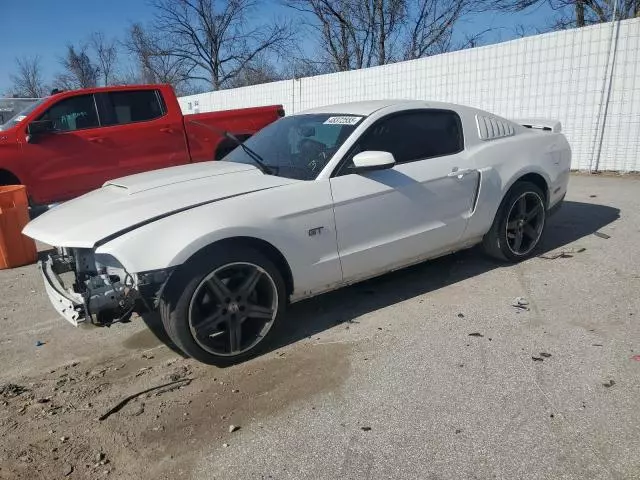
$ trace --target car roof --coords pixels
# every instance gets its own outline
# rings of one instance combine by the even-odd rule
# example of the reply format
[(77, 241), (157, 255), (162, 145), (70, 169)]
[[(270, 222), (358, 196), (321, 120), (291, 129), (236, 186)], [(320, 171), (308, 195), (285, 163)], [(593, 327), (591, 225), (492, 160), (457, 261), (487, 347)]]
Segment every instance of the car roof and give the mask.
[(388, 99), (386, 100), (362, 101), (337, 104), (313, 108), (300, 112), (300, 114), (325, 114), (329, 113), (359, 115), (368, 116), (381, 109), (388, 107), (403, 105), (408, 109), (415, 108), (423, 108), (431, 106), (429, 102), (418, 100), (394, 99)]

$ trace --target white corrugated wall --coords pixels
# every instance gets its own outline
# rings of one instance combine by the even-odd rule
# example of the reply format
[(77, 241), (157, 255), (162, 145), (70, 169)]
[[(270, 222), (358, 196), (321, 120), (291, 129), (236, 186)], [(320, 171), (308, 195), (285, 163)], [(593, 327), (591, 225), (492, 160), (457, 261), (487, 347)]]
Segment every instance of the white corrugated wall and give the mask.
[(366, 69), (283, 81), (248, 87), (207, 93), (179, 98), (184, 113), (202, 112), (283, 103), (287, 114), (322, 105), (360, 100), (388, 98), (406, 98), (445, 101), (475, 106), (508, 118), (544, 117), (560, 120), (573, 149), (573, 168), (583, 170), (592, 169), (627, 172), (640, 170), (640, 18), (551, 33), (410, 61)]

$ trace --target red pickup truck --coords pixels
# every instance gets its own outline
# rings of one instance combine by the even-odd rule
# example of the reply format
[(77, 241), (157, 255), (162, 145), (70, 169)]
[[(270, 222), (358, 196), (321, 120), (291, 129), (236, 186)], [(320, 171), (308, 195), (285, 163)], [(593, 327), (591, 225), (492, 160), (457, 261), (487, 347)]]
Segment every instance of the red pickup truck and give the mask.
[(26, 185), (31, 206), (41, 206), (67, 200), (97, 188), (110, 179), (150, 170), (196, 162), (220, 159), (237, 145), (214, 130), (225, 130), (243, 140), (285, 114), (280, 105), (188, 115), (183, 115), (173, 89), (168, 85), (137, 85), (86, 89), (57, 93), (36, 102), (0, 126), (0, 185), (19, 184)]

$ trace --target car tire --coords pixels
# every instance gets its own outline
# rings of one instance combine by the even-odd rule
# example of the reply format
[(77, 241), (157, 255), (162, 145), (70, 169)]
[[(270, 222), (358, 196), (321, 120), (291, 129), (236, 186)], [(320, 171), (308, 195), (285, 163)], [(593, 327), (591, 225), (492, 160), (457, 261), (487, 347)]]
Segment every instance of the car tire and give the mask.
[(263, 352), (277, 335), (277, 329), (286, 310), (286, 288), (281, 274), (272, 261), (254, 248), (218, 245), (204, 250), (175, 271), (163, 292), (159, 306), (162, 321), (169, 337), (184, 353), (204, 363), (223, 366), (239, 363)]
[(490, 230), (483, 238), (483, 248), (487, 254), (502, 261), (517, 262), (527, 259), (534, 255), (538, 247), (546, 225), (547, 216), (545, 194), (538, 186), (529, 182), (524, 181), (515, 183), (502, 201)]

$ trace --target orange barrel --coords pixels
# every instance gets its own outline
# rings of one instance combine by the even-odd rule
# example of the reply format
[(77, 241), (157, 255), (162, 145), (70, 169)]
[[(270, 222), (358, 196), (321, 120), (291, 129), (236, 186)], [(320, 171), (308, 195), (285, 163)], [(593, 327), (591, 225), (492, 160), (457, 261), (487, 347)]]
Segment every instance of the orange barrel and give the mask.
[(25, 185), (13, 185), (11, 186), (0, 186), (0, 269), (12, 268), (33, 263), (37, 260), (37, 253), (35, 241), (21, 234), (22, 230), (29, 221), (28, 202)]

